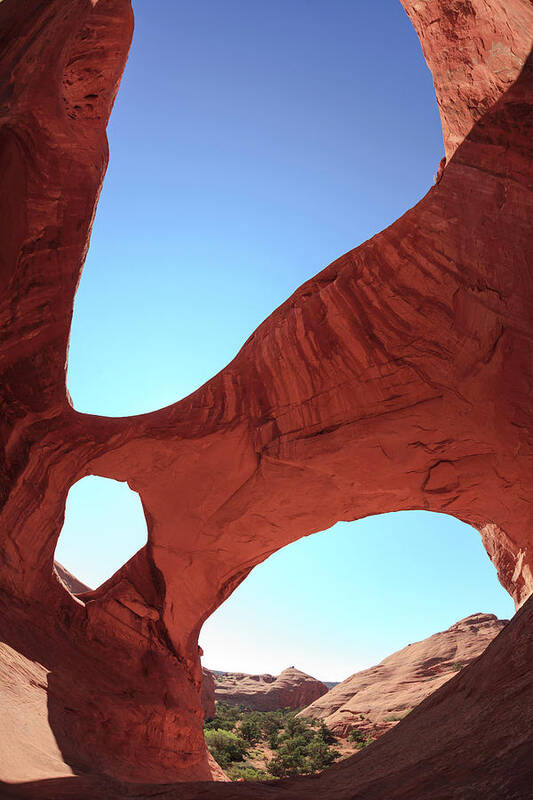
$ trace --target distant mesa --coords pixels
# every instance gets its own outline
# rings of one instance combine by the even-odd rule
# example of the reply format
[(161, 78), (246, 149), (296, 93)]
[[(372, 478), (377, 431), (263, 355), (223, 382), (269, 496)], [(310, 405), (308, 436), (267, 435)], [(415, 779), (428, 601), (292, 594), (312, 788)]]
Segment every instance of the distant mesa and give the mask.
[(378, 737), (395, 725), (425, 698), (452, 678), (481, 654), (508, 622), (490, 614), (477, 613), (459, 621), (445, 631), (437, 633), (421, 641), (409, 645), (387, 657), (377, 665), (354, 674), (336, 686), (300, 712), (299, 716), (321, 719), (339, 736), (345, 736), (355, 728), (372, 737)]
[(281, 672), (277, 677), (270, 674), (251, 674), (212, 671), (215, 676), (215, 697), (217, 701), (222, 701), (231, 705), (243, 705), (253, 710), (268, 711), (284, 708), (297, 709), (307, 706), (328, 692), (328, 686), (324, 683), (294, 667), (289, 667)]

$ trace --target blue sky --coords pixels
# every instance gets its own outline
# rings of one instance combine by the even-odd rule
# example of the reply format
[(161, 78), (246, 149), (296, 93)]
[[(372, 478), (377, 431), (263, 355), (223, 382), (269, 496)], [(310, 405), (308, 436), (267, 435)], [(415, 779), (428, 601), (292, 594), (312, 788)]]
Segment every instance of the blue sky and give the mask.
[[(344, 252), (386, 227), (426, 193), (444, 150), (431, 77), (416, 36), (398, 0), (365, 3), (348, 0), (150, 0), (136, 0), (134, 44), (109, 129), (111, 160), (94, 226), (90, 250), (76, 299), (69, 356), (68, 385), (75, 408), (84, 412), (119, 416), (154, 410), (187, 395), (228, 363), (255, 327), (301, 283)], [(215, 668), (276, 671), (291, 663), (332, 680), (479, 609), (510, 615), (513, 608), (475, 534), (449, 518), (430, 524), (388, 516), (312, 536), (285, 549), (256, 570), (203, 630), (205, 662)], [(143, 543), (146, 533), (138, 498), (119, 484), (90, 477), (72, 488), (57, 558), (92, 585), (100, 583)], [(444, 588), (439, 595), (435, 579), (420, 587), (423, 564), (414, 570), (415, 557), (439, 566)], [(332, 558), (350, 567), (342, 581)], [(350, 535), (370, 524), (372, 536)], [(289, 625), (287, 608), (299, 609)]]

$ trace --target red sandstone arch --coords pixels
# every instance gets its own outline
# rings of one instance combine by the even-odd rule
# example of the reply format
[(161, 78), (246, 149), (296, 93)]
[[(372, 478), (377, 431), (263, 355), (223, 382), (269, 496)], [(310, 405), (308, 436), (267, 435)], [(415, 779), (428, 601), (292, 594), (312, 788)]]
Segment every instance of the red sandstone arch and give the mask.
[[(1, 323), (1, 553), (2, 627), (6, 641), (22, 655), (49, 668), (48, 719), (66, 763), (91, 774), (156, 783), (209, 777), (202, 734), (197, 636), (201, 624), (257, 563), (286, 543), (337, 521), (414, 507), (451, 513), (479, 529), (504, 585), (521, 605), (532, 591), (531, 492), (532, 280), (528, 254), (531, 212), (531, 65), (523, 66), (529, 52), (533, 13), (528, 0), (404, 0), (433, 71), (442, 117), (448, 163), (436, 186), (397, 222), (308, 281), (257, 329), (231, 364), (187, 399), (151, 414), (117, 420), (80, 414), (72, 410), (64, 385), (72, 304), (107, 158), (105, 128), (129, 46), (132, 22), (129, 0), (27, 0), (5, 0), (0, 5), (1, 96), (0, 161), (8, 202), (0, 217), (3, 241)], [(53, 575), (53, 555), (69, 486), (87, 473), (126, 480), (141, 496), (149, 530), (149, 544), (83, 604), (69, 596)], [(518, 647), (516, 636), (529, 618), (531, 602), (493, 651), (496, 667), (510, 641), (527, 662), (527, 636)], [(418, 713), (406, 729), (425, 727)], [(474, 731), (474, 713), (463, 715)], [(349, 788), (351, 772), (339, 779)]]

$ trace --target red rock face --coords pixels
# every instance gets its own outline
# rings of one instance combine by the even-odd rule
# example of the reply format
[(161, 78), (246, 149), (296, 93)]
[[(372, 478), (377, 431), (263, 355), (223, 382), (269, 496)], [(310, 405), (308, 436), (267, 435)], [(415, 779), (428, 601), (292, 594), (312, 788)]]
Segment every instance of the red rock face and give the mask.
[(203, 710), (205, 719), (212, 719), (215, 715), (215, 682), (213, 674), (208, 670), (202, 667), (202, 678), (201, 697)]
[[(520, 606), (533, 590), (531, 397), (533, 280), (530, 266), (532, 73), (527, 59), (533, 12), (527, 0), (403, 1), (417, 28), (434, 74), (450, 161), (426, 197), (387, 230), (343, 256), (303, 286), (256, 330), (230, 365), (186, 400), (151, 414), (117, 420), (80, 414), (71, 408), (64, 384), (71, 310), (107, 157), (105, 127), (127, 54), (132, 26), (129, 0), (4, 0), (0, 5), (0, 124), (1, 228), (0, 471), (0, 626), (4, 639), (21, 657), (41, 666), (47, 674), (48, 723), (66, 765), (119, 780), (165, 782), (211, 776), (202, 735), (201, 670), (197, 640), (202, 623), (260, 561), (289, 542), (337, 522), (388, 511), (418, 508), (452, 514), (479, 529), (504, 585)], [(126, 481), (140, 494), (147, 519), (148, 545), (99, 589), (76, 600), (54, 574), (53, 557), (70, 485), (89, 473)], [(473, 699), (463, 716), (487, 752), (496, 742), (476, 726)], [(38, 756), (42, 778), (52, 776), (55, 767)], [(26, 758), (35, 776), (36, 751), (29, 746)], [(0, 779), (11, 780), (3, 762)]]
[(409, 645), (388, 657), (375, 666), (352, 675), (303, 710), (299, 716), (323, 720), (337, 735), (346, 736), (352, 729), (358, 729), (373, 736), (381, 736), (427, 697), (484, 652), (487, 646), (503, 628), (508, 621), (497, 619), (493, 614), (474, 614), (456, 623), (447, 630), (433, 635), (424, 640)]
[(522, 68), (531, 46), (531, 3), (527, 0), (401, 0), (420, 38), (424, 55), (434, 78), (436, 94), (441, 115), (446, 156), (449, 161), (472, 127), (513, 83)]
[(268, 711), (285, 708), (296, 709), (307, 706), (329, 691), (325, 684), (293, 667), (283, 670), (277, 678), (269, 674), (261, 675), (251, 675), (240, 673), (225, 673), (216, 680), (215, 687), (216, 700), (235, 705), (244, 705), (249, 708), (261, 711)]

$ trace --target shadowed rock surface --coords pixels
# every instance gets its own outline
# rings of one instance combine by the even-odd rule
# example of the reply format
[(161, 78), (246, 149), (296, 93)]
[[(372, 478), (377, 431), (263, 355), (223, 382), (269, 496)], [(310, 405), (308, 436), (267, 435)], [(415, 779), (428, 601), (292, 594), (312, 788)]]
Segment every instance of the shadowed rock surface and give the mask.
[[(137, 796), (163, 795), (145, 784), (209, 779), (212, 774), (202, 734), (201, 668), (197, 637), (203, 623), (257, 564), (287, 543), (343, 520), (414, 508), (451, 513), (477, 529), (506, 589), (522, 607), (533, 589), (532, 493), (533, 277), (530, 260), (532, 204), (532, 68), (529, 60), (533, 7), (525, 0), (402, 0), (418, 30), (433, 73), (450, 159), (426, 197), (386, 230), (340, 258), (300, 288), (254, 332), (227, 368), (184, 400), (153, 413), (129, 418), (106, 418), (80, 414), (71, 407), (64, 381), (73, 302), (107, 161), (106, 124), (124, 67), (132, 31), (130, 0), (4, 0), (0, 5), (0, 234), (2, 242), (0, 270), (0, 632), (10, 658), (21, 658), (19, 687), (31, 686), (41, 697), (14, 710), (26, 713), (12, 744), (20, 755), (0, 762), (0, 781), (22, 780), (13, 765), (19, 760), (37, 783), (71, 771), (145, 785)], [(530, 684), (523, 681), (531, 661), (530, 600), (479, 660), (454, 678), (363, 754), (293, 791), (326, 797), (333, 780), (337, 796), (378, 797), (524, 797), (531, 750)], [(101, 587), (76, 599), (55, 576), (53, 561), (70, 486), (88, 473), (125, 481), (140, 494), (147, 522), (148, 543)], [(251, 796), (286, 791), (280, 786), (242, 788)], [(81, 792), (85, 778), (65, 778), (60, 785)], [(195, 796), (238, 789), (199, 787)], [(2, 694), (17, 693), (6, 678)]]
[(388, 657), (375, 666), (352, 675), (301, 712), (299, 716), (321, 719), (337, 734), (343, 736), (355, 728), (374, 736), (381, 735), (394, 725), (429, 695), (453, 677), (457, 672), (483, 653), (487, 646), (508, 622), (490, 614), (474, 614), (452, 625), (448, 630), (434, 634), (426, 639), (409, 645)]
[(286, 708), (297, 709), (308, 705), (328, 691), (328, 687), (320, 681), (293, 667), (284, 670), (276, 677), (269, 674), (255, 675), (240, 673), (224, 673), (215, 680), (215, 693), (216, 699), (234, 705), (242, 704), (254, 710), (267, 711)]
[(212, 719), (215, 715), (215, 680), (212, 672), (202, 667), (202, 686), (201, 693), (202, 705), (205, 719)]

